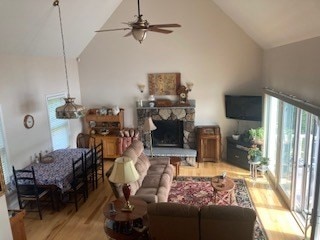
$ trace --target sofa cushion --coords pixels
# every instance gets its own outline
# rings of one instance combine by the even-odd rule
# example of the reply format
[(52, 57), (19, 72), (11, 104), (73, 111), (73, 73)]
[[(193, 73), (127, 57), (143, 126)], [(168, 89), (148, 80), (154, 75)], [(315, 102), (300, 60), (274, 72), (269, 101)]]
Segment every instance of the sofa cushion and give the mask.
[(142, 142), (138, 140), (133, 140), (130, 146), (129, 147), (134, 149), (136, 153), (137, 157), (138, 156), (142, 155), (140, 154), (143, 153), (144, 147)]
[(123, 156), (125, 156), (133, 160), (133, 163), (136, 164), (138, 157), (136, 154), (136, 151), (132, 148), (127, 148), (123, 153), (122, 157)]
[(151, 175), (147, 174), (144, 179), (142, 183), (141, 187), (146, 188), (152, 187), (154, 188), (158, 188), (160, 183), (161, 177), (161, 175)]
[(199, 211), (197, 207), (188, 205), (184, 205), (176, 203), (153, 203), (147, 205), (147, 211), (149, 222), (149, 228), (151, 239), (176, 240), (195, 240), (199, 239)]
[(207, 206), (201, 207), (200, 212), (200, 231), (201, 239), (206, 240), (211, 240), (213, 235), (218, 239), (231, 239), (244, 240), (253, 239), (254, 227), (255, 222), (256, 218), (256, 214), (254, 210), (248, 208), (244, 208), (236, 206), (221, 206), (211, 205)]

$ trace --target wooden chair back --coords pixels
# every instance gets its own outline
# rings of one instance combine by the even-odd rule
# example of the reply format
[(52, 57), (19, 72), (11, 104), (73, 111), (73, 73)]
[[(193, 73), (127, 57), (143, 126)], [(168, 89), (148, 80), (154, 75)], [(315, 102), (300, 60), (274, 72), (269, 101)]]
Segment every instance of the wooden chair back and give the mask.
[(39, 187), (36, 182), (35, 172), (33, 167), (31, 167), (31, 170), (26, 169), (16, 170), (13, 165), (13, 171), (16, 188), (19, 205), (20, 209), (22, 209), (26, 207), (27, 203), (31, 201), (35, 201), (37, 205), (37, 212), (39, 212), (40, 219), (42, 220), (42, 214), (39, 200), (49, 193), (51, 193), (51, 202), (53, 209), (54, 207), (53, 199), (51, 191), (47, 188)]
[(95, 138), (89, 134), (81, 133), (79, 133), (77, 137), (77, 148), (94, 148), (96, 144), (95, 143)]

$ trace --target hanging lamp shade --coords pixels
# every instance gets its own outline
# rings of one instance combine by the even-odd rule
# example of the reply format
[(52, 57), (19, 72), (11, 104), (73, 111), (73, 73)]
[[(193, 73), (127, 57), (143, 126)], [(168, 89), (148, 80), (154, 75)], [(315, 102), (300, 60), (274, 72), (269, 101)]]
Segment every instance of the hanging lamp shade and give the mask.
[(67, 97), (69, 98), (64, 98), (65, 102), (65, 104), (64, 105), (57, 108), (56, 109), (56, 118), (61, 119), (75, 119), (83, 117), (85, 114), (85, 109), (83, 106), (75, 104), (74, 101), (75, 98)]
[(68, 94), (67, 98), (64, 98), (65, 102), (65, 104), (64, 105), (57, 108), (56, 109), (56, 118), (61, 119), (75, 119), (83, 117), (85, 114), (85, 109), (83, 106), (75, 104), (74, 102), (75, 98), (71, 97), (70, 96), (70, 95), (67, 66), (66, 60), (66, 56), (64, 38), (63, 32), (62, 21), (61, 12), (59, 4), (59, 0), (55, 0), (53, 4), (53, 6), (57, 6), (59, 11), (59, 16), (60, 28), (62, 44), (63, 51), (63, 55), (65, 72), (67, 87)]

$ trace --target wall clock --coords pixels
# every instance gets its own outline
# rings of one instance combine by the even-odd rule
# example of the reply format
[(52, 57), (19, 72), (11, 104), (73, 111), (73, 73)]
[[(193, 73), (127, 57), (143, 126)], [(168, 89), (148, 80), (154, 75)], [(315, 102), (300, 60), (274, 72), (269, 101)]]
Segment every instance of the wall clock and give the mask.
[(26, 115), (24, 118), (24, 124), (25, 128), (29, 129), (33, 127), (34, 125), (34, 119), (32, 115)]
[(189, 90), (184, 86), (183, 85), (181, 86), (177, 89), (177, 94), (179, 99), (178, 104), (179, 105), (187, 106), (189, 105), (188, 98), (188, 94)]

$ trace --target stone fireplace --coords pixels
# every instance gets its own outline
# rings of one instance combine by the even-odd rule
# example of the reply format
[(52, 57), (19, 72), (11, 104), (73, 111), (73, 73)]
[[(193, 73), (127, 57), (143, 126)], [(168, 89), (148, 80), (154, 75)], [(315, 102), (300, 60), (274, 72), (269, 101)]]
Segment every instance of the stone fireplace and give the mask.
[[(143, 129), (143, 125), (145, 120), (148, 116), (152, 116), (151, 117), (157, 127), (158, 120), (160, 122), (166, 121), (175, 122), (175, 123), (180, 122), (181, 126), (182, 142), (179, 147), (187, 149), (195, 149), (195, 134), (194, 130), (195, 126), (195, 101), (190, 99), (190, 106), (182, 106), (160, 107), (147, 107), (148, 102), (144, 102), (144, 107), (137, 107), (138, 127), (142, 141), (143, 141), (146, 147), (149, 147), (148, 134), (144, 134)], [(173, 143), (172, 147), (178, 147), (177, 143)], [(151, 134), (155, 135), (157, 134), (154, 130)], [(177, 126), (173, 126), (171, 127), (179, 128), (178, 124)], [(173, 138), (168, 136), (162, 136), (166, 137)], [(170, 147), (169, 145), (164, 147)]]

